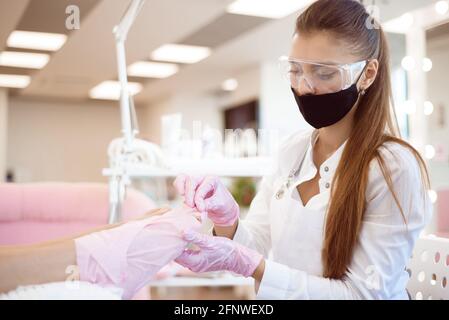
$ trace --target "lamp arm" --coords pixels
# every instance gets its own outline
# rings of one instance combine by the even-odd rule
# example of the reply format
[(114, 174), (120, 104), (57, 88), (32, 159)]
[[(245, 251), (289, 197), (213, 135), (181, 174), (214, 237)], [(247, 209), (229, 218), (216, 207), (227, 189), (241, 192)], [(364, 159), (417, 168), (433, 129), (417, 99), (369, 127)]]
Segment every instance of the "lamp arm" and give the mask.
[(109, 178), (109, 222), (114, 223), (121, 220), (121, 205), (126, 195), (126, 186), (130, 183), (126, 168), (127, 166), (129, 154), (133, 151), (133, 147), (134, 135), (137, 134), (137, 127), (134, 106), (131, 95), (129, 94), (128, 87), (127, 66), (126, 59), (125, 42), (129, 31), (136, 18), (144, 4), (146, 0), (132, 0), (125, 13), (118, 24), (114, 27), (113, 32), (115, 36), (117, 60), (118, 74), (121, 92), (120, 93), (120, 107), (122, 131), (124, 138), (124, 147), (121, 154), (114, 160), (113, 168), (116, 172)]
[(143, 6), (146, 0), (132, 0), (125, 13), (122, 17), (118, 25), (114, 29), (113, 31), (118, 41), (125, 41), (129, 31), (136, 18)]
[(132, 143), (136, 130), (133, 130), (133, 121), (131, 108), (135, 107), (130, 102), (131, 97), (128, 90), (127, 67), (126, 61), (125, 42), (129, 31), (137, 16), (144, 4), (146, 0), (133, 0), (130, 4), (127, 10), (117, 26), (114, 27), (113, 33), (115, 33), (118, 72), (118, 76), (121, 88), (120, 97), (120, 106), (121, 114), (122, 130), (125, 140), (125, 151), (128, 152), (132, 150)]

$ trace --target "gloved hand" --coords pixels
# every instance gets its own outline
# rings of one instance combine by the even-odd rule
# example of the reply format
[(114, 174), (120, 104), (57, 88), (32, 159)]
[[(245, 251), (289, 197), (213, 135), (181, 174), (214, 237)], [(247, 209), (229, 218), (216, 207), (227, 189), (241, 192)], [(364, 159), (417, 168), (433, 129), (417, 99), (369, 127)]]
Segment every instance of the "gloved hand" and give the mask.
[(80, 276), (80, 280), (98, 284), (105, 287), (111, 286), (123, 289), (122, 299), (131, 299), (137, 291), (153, 279), (158, 271), (181, 254), (188, 244), (182, 237), (182, 230), (189, 228), (199, 229), (201, 225), (197, 218), (197, 212), (189, 208), (179, 208), (164, 214), (126, 223), (114, 228), (92, 233), (75, 239), (76, 255)]
[(197, 246), (199, 250), (186, 249), (179, 257), (175, 259), (176, 262), (194, 272), (225, 271), (230, 271), (248, 277), (252, 276), (254, 272), (261, 262), (264, 257), (257, 252), (241, 245), (227, 238), (210, 236), (198, 233), (194, 231), (186, 231), (183, 235), (183, 239)]
[(184, 198), (185, 204), (192, 208), (196, 207), (199, 212), (207, 212), (208, 216), (216, 226), (222, 227), (231, 226), (236, 222), (239, 216), (239, 206), (231, 194), (219, 179), (213, 176), (199, 177), (193, 177), (184, 175), (180, 175), (174, 180), (174, 185), (177, 190)]

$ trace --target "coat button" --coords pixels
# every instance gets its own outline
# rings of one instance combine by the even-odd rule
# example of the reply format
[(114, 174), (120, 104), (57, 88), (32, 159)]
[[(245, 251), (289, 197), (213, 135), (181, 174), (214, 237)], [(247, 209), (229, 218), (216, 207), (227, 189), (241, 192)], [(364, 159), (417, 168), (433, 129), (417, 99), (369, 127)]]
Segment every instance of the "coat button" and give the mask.
[(330, 187), (330, 183), (326, 183), (325, 186), (325, 188), (329, 189)]
[(328, 172), (329, 171), (329, 167), (326, 166), (324, 169), (325, 172)]

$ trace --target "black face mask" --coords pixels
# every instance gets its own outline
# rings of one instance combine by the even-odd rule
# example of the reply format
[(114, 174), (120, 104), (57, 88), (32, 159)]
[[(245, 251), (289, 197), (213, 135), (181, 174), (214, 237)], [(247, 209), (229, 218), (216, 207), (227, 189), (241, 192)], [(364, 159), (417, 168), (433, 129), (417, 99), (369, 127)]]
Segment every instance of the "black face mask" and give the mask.
[(347, 115), (358, 100), (359, 94), (356, 83), (344, 90), (335, 93), (319, 95), (305, 95), (299, 96), (292, 87), (292, 91), (300, 111), (307, 122), (312, 126), (317, 129), (333, 125), (341, 120)]

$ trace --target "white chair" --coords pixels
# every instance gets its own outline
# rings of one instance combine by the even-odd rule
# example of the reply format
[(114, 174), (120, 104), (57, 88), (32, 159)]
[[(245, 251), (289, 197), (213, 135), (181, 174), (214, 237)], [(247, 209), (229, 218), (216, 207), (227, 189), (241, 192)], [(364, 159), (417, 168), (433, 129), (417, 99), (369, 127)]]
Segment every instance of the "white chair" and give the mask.
[(411, 259), (408, 266), (407, 270), (410, 276), (407, 288), (413, 300), (449, 300), (449, 287), (448, 283), (449, 273), (449, 239), (432, 236), (426, 236), (418, 239)]

